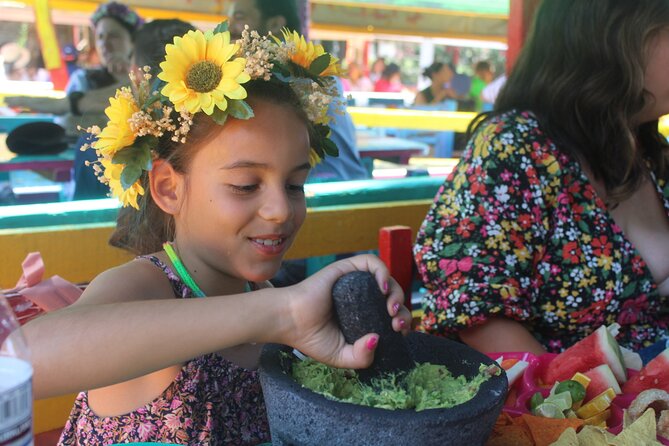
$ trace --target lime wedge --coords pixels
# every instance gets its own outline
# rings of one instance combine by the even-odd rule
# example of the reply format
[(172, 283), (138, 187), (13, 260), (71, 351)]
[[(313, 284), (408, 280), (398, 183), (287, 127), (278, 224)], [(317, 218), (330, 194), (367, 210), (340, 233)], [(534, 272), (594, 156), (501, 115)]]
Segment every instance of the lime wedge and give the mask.
[(572, 399), (571, 394), (567, 391), (557, 393), (546, 398), (545, 402), (548, 402), (554, 404), (563, 412), (569, 409), (571, 409), (572, 405)]
[(549, 418), (565, 418), (565, 417), (561, 409), (557, 405), (550, 402), (544, 402), (536, 407), (534, 414), (538, 416)]

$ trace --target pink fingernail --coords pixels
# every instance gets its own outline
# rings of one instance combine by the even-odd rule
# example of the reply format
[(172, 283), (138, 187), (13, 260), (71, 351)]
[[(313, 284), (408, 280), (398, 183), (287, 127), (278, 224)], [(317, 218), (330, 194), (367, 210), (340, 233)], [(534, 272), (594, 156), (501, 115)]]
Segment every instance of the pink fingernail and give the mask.
[(388, 283), (389, 282), (384, 282), (383, 288), (385, 293), (387, 293), (389, 288)]
[(400, 304), (399, 303), (395, 303), (392, 308), (393, 308), (393, 317), (395, 314), (396, 316), (399, 310), (400, 306)]
[(378, 337), (374, 336), (368, 340), (366, 345), (368, 349), (368, 350), (373, 351), (376, 347), (378, 343)]
[(401, 319), (399, 323), (399, 324), (402, 329), (405, 328), (406, 324), (406, 321), (403, 319)]

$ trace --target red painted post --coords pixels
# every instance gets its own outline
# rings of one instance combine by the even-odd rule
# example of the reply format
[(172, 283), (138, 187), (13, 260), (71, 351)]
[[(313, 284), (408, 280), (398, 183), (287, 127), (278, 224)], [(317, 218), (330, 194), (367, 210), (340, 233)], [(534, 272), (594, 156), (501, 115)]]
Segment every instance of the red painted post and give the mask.
[(405, 304), (411, 311), (411, 285), (414, 273), (414, 263), (412, 250), (413, 246), (413, 236), (411, 228), (407, 226), (390, 226), (379, 229), (379, 256), (389, 270), (391, 275), (401, 286), (405, 294)]
[(521, 50), (528, 32), (530, 28), (534, 14), (541, 0), (509, 0), (510, 2), (507, 36), (508, 47), (507, 54), (507, 73), (510, 72)]

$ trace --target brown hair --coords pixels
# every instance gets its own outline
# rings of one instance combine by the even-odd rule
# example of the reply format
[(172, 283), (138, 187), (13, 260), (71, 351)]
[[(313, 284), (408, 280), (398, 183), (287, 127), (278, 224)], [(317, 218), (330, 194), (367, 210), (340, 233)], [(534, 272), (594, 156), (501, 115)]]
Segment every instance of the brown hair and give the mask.
[[(151, 196), (148, 178), (148, 172), (144, 172), (141, 179), (145, 194), (138, 199), (139, 210), (129, 207), (120, 209), (117, 219), (117, 226), (109, 241), (109, 245), (129, 251), (136, 255), (144, 255), (161, 250), (164, 242), (173, 240), (175, 230), (173, 217), (160, 209)], [(168, 161), (178, 173), (187, 173), (191, 160), (204, 143), (218, 134), (224, 127), (217, 124), (204, 113), (199, 113), (194, 116), (193, 123), (187, 137), (187, 142), (183, 144), (171, 141), (171, 134), (163, 136), (155, 149), (158, 158)], [(249, 101), (262, 100), (290, 107), (307, 126), (311, 138), (314, 130), (303, 109), (298, 98), (288, 84), (281, 82), (252, 81), (243, 85), (247, 91)]]
[(662, 0), (629, 1), (625, 0), (548, 0), (542, 2), (537, 12), (530, 34), (513, 70), (496, 101), (493, 112), (480, 115), (470, 126), (470, 135), (482, 122), (511, 110), (532, 111), (550, 137), (564, 150), (590, 167), (596, 178), (603, 181), (610, 201), (620, 201), (630, 196), (639, 186), (645, 174), (644, 159), (650, 160), (653, 169), (662, 175), (667, 163), (667, 142), (657, 129), (657, 121), (637, 125), (632, 120), (653, 98), (644, 88), (644, 70), (647, 64), (647, 52), (650, 40), (669, 23), (669, 2)]

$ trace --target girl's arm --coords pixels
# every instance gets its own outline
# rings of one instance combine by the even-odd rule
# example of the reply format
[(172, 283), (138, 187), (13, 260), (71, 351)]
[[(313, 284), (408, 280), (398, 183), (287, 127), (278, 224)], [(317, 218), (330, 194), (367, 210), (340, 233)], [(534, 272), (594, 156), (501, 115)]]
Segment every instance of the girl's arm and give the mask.
[(522, 324), (514, 320), (503, 317), (493, 317), (482, 324), (474, 327), (463, 330), (459, 333), (461, 339), (467, 344), (475, 349), (485, 353), (490, 352), (529, 352), (540, 355), (546, 352), (543, 347)]
[[(410, 314), (402, 305), (402, 289), (390, 278), (383, 262), (372, 256), (361, 256), (336, 263), (296, 286), (279, 289), (266, 289), (244, 294), (193, 299), (171, 299), (171, 289), (162, 290), (169, 298), (156, 299), (148, 289), (142, 290), (151, 300), (118, 302), (118, 295), (138, 293), (136, 280), (132, 277), (140, 268), (133, 262), (99, 276), (75, 305), (37, 318), (24, 327), (33, 357), (35, 397), (39, 398), (106, 386), (125, 381), (186, 361), (200, 355), (251, 342), (278, 342), (293, 346), (316, 359), (333, 365), (358, 368), (368, 366), (373, 361), (373, 349), (366, 346), (372, 334), (361, 338), (353, 346), (347, 345), (333, 318), (330, 289), (338, 277), (353, 270), (368, 270), (374, 273), (381, 288), (385, 282), (389, 287), (388, 310), (394, 316), (393, 325), (397, 330), (409, 326)], [(164, 282), (154, 281), (153, 286), (165, 288)], [(395, 311), (395, 304), (400, 304), (400, 311)]]

